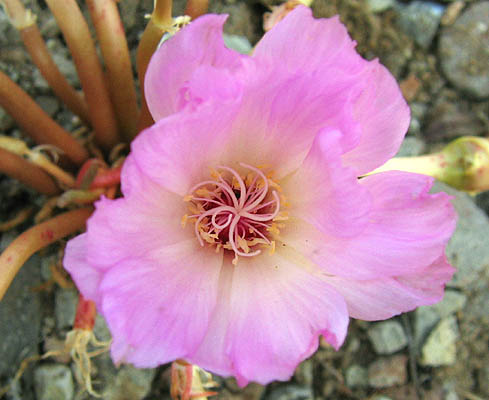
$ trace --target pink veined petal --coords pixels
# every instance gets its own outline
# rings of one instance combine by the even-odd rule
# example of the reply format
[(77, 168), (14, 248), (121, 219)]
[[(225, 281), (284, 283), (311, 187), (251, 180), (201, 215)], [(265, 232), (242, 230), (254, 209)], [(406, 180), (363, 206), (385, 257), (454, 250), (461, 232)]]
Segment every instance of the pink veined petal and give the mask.
[[(355, 51), (355, 42), (351, 40), (345, 27), (337, 17), (326, 19), (314, 19), (309, 8), (299, 6), (286, 16), (281, 22), (265, 35), (255, 48), (253, 58), (258, 61), (273, 64), (280, 60), (280, 64), (291, 72), (299, 72), (304, 75), (315, 73), (333, 80), (336, 78), (327, 72), (331, 66), (347, 74), (362, 75), (359, 80), (368, 83), (359, 98), (354, 100), (354, 119), (361, 127), (361, 135), (355, 135), (349, 140), (355, 142), (356, 147), (348, 147), (348, 153), (344, 155), (344, 163), (355, 168), (359, 176), (371, 171), (384, 163), (396, 154), (408, 128), (410, 119), (409, 107), (403, 98), (397, 83), (387, 69), (376, 60), (369, 62), (361, 58)], [(350, 137), (350, 133), (344, 130), (345, 138)]]
[(286, 210), (291, 216), (304, 219), (321, 231), (335, 236), (346, 237), (358, 234), (364, 229), (367, 222), (371, 206), (371, 197), (366, 187), (360, 184), (353, 169), (342, 166), (340, 141), (342, 134), (338, 131), (324, 129), (317, 136), (308, 155), (301, 166), (294, 175), (287, 179), (283, 187), (285, 196), (290, 205)]
[[(309, 273), (301, 266), (277, 252), (273, 255), (264, 255), (250, 258), (240, 257), (237, 267), (232, 266), (230, 256), (222, 267), (233, 269), (232, 277), (227, 277), (228, 281), (232, 280), (228, 297), (221, 296), (219, 301), (230, 304), (218, 306), (215, 311), (225, 309), (229, 316), (227, 333), (223, 330), (221, 318), (215, 318), (209, 329), (208, 335), (195, 355), (188, 359), (197, 363), (204, 368), (211, 367), (223, 374), (237, 376), (239, 386), (245, 386), (250, 380), (265, 384), (273, 380), (286, 380), (290, 378), (298, 364), (313, 353), (317, 349), (319, 335), (324, 335), (327, 341), (337, 348), (342, 344), (347, 331), (348, 317), (345, 302), (337, 292), (320, 278)], [(215, 351), (220, 352), (224, 351), (228, 358), (212, 356)], [(221, 335), (218, 339), (208, 336), (214, 334)], [(217, 349), (210, 347), (203, 347), (217, 345)]]
[(281, 240), (307, 257), (320, 266), (327, 273), (353, 279), (364, 280), (397, 276), (420, 271), (440, 257), (444, 252), (445, 247), (455, 227), (456, 217), (448, 195), (444, 193), (428, 194), (433, 178), (422, 175), (393, 171), (374, 175), (361, 179), (360, 183), (368, 189), (373, 199), (372, 210), (365, 228), (358, 236), (347, 238), (324, 234), (311, 225), (298, 219), (289, 221), (286, 228), (281, 233)]
[(306, 74), (324, 69), (332, 65), (344, 71), (356, 72), (364, 66), (365, 61), (354, 50), (356, 44), (349, 36), (345, 26), (340, 21), (338, 16), (327, 19), (317, 19), (313, 18), (311, 9), (303, 6), (298, 6), (260, 40), (256, 46), (252, 57), (263, 62), (274, 64), (278, 62), (283, 65), (291, 72), (299, 72)]
[(65, 268), (70, 274), (78, 289), (85, 298), (93, 301), (98, 304), (100, 300), (100, 295), (98, 290), (100, 282), (102, 278), (102, 273), (98, 269), (93, 267), (88, 263), (87, 258), (88, 251), (87, 244), (87, 234), (83, 233), (68, 241), (66, 246), (63, 260), (63, 264)]
[(137, 258), (121, 261), (105, 273), (100, 286), (101, 310), (107, 321), (113, 337), (112, 354), (115, 362), (129, 362), (138, 367), (152, 367), (185, 357), (197, 348), (205, 335), (218, 295), (217, 288), (219, 275), (222, 264), (222, 254), (217, 253), (211, 248), (202, 248), (196, 240), (192, 239), (165, 247), (150, 258)]
[(441, 257), (424, 269), (415, 273), (403, 275), (398, 277), (380, 278), (372, 280), (357, 280), (339, 277), (327, 277), (327, 282), (334, 287), (346, 300), (350, 317), (370, 321), (386, 319), (404, 312), (410, 311), (419, 306), (437, 303), (443, 298), (445, 284), (451, 279), (454, 269), (448, 263), (445, 257)]
[(227, 148), (233, 134), (232, 125), (239, 107), (239, 102), (228, 103), (218, 108), (220, 112), (216, 112), (216, 104), (208, 101), (196, 111), (192, 112), (187, 110), (170, 116), (159, 121), (138, 135), (131, 145), (132, 154), (138, 167), (155, 183), (168, 191), (178, 194), (182, 199), (195, 184), (209, 178), (210, 168), (215, 168), (220, 165), (230, 165), (227, 161), (231, 159), (234, 165), (243, 160), (231, 157), (239, 155), (237, 151), (230, 154)]
[[(221, 70), (223, 76), (241, 69), (243, 56), (225, 47), (222, 36), (222, 27), (227, 17), (223, 15), (206, 15), (197, 19), (163, 43), (153, 56), (148, 66), (145, 78), (145, 94), (149, 109), (153, 117), (156, 121), (180, 110), (185, 103), (182, 103), (181, 91), (199, 67), (206, 66)], [(217, 71), (212, 76), (212, 84), (199, 94), (217, 97), (228, 94), (230, 79), (219, 81)], [(198, 102), (198, 94), (194, 99), (191, 93), (187, 93), (187, 101)]]
[(142, 256), (161, 247), (194, 237), (191, 227), (183, 228), (181, 224), (181, 218), (188, 212), (187, 205), (182, 198), (153, 184), (145, 186), (140, 190), (147, 190), (146, 194), (140, 193), (136, 197), (134, 193), (131, 197), (112, 200), (103, 198), (96, 203), (96, 210), (87, 222), (87, 260), (93, 265), (101, 269), (105, 269), (126, 258)]
[(341, 137), (340, 144), (343, 153), (354, 147), (361, 134), (361, 127), (354, 119), (354, 101), (362, 91), (365, 83), (358, 74), (353, 77), (333, 68), (321, 74), (304, 75), (300, 74), (290, 75), (279, 64), (271, 68), (263, 67), (243, 89), (242, 101), (233, 128), (232, 149), (246, 159), (249, 164), (259, 165), (264, 164), (273, 166), (275, 177), (280, 178), (292, 172), (299, 167), (309, 150), (317, 133), (324, 128), (336, 129), (349, 133)]
[[(353, 111), (348, 106), (351, 97), (357, 96), (363, 85), (352, 82), (347, 76), (333, 83), (323, 79), (307, 79), (301, 76), (285, 77), (277, 69), (277, 76), (268, 72), (258, 74), (244, 90), (242, 96), (230, 101), (216, 103), (209, 100), (193, 111), (186, 110), (159, 121), (138, 136), (132, 144), (132, 153), (138, 166), (152, 180), (165, 188), (182, 196), (196, 183), (208, 178), (210, 168), (215, 168), (219, 165), (235, 166), (242, 162), (255, 166), (268, 165), (274, 172), (274, 177), (279, 178), (292, 172), (302, 163), (318, 131), (326, 126), (340, 127), (354, 136), (359, 129), (352, 116)], [(352, 147), (351, 140), (341, 138), (340, 147)], [(270, 81), (271, 76), (276, 80)]]
[(410, 108), (404, 99), (396, 81), (386, 68), (376, 60), (370, 62), (370, 73), (365, 74), (365, 78), (369, 83), (356, 102), (354, 114), (362, 129), (360, 141), (354, 149), (343, 155), (343, 161), (345, 165), (349, 165), (355, 168), (359, 176), (369, 172), (382, 165), (396, 154), (408, 129), (410, 120)]

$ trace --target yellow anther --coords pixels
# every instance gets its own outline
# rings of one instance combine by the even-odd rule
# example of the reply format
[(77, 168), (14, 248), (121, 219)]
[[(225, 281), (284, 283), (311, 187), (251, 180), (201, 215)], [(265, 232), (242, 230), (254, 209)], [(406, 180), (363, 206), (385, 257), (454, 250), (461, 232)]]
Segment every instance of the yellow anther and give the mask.
[(238, 263), (238, 256), (236, 253), (235, 256), (232, 262), (232, 263), (235, 267)]
[(204, 197), (208, 198), (210, 194), (209, 190), (206, 188), (202, 188), (195, 191), (195, 192), (198, 196), (203, 197)]
[(240, 236), (238, 236), (237, 239), (237, 241), (239, 245), (243, 250), (245, 253), (249, 253), (250, 249), (248, 245), (247, 241)]
[(182, 228), (185, 228), (188, 218), (188, 214), (186, 214), (182, 216), (181, 222)]
[(194, 195), (189, 194), (189, 195), (184, 196), (183, 200), (185, 201), (183, 202), (190, 202), (192, 200), (193, 196)]

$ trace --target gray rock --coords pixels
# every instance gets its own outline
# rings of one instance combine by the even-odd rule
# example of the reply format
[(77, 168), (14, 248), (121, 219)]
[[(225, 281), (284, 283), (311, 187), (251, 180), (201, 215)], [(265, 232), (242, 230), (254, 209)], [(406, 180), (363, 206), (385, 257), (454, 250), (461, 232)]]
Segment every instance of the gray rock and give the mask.
[(47, 96), (39, 96), (35, 98), (36, 103), (50, 116), (54, 116), (58, 110), (59, 110), (60, 106), (56, 98), (55, 97)]
[(478, 286), (485, 285), (485, 282), (479, 278), (485, 269), (489, 268), (489, 247), (486, 240), (489, 236), (489, 219), (485, 213), (475, 205), (471, 197), (437, 181), (433, 187), (432, 192), (443, 191), (455, 197), (452, 201), (459, 217), (457, 223), (457, 227), (447, 247), (447, 256), (456, 269), (455, 275), (450, 282), (449, 286), (458, 288), (471, 289)]
[(399, 13), (398, 24), (401, 30), (409, 36), (412, 37), (417, 44), (426, 49), (430, 46), (437, 31), (446, 6), (435, 3), (423, 1), (412, 1), (408, 6), (399, 5)]
[(156, 369), (138, 369), (129, 365), (125, 365), (118, 371), (113, 385), (109, 386), (104, 392), (103, 398), (107, 400), (125, 400), (123, 399), (140, 400), (147, 396), (151, 388), (151, 384), (155, 375)]
[(70, 400), (74, 398), (74, 384), (72, 374), (70, 368), (64, 365), (50, 364), (52, 365), (42, 365), (36, 368), (34, 372), (34, 386), (37, 400)]
[(456, 360), (456, 341), (459, 336), (459, 332), (457, 322), (453, 315), (441, 320), (441, 321), (430, 334), (423, 347), (421, 353), (420, 364), (424, 366), (430, 366), (453, 365)]
[(440, 320), (440, 316), (436, 310), (429, 306), (418, 307), (415, 311), (414, 336), (414, 341), (419, 349), (421, 345), (426, 338), (428, 334), (432, 329)]
[(346, 369), (345, 374), (345, 378), (346, 384), (349, 388), (364, 387), (368, 387), (368, 373), (367, 369), (357, 364), (353, 364)]
[(40, 284), (40, 261), (39, 257), (35, 255), (29, 259), (21, 269), (10, 286), (0, 304), (0, 377), (9, 376), (16, 372), (22, 362), (26, 357), (38, 354), (38, 344), (40, 340), (41, 316), (41, 307), (40, 294), (32, 291), (31, 289)]
[(422, 155), (426, 147), (424, 141), (416, 137), (412, 136), (409, 136), (404, 139), (398, 152), (396, 155), (398, 157), (408, 157)]
[(287, 385), (281, 386), (272, 390), (268, 396), (268, 400), (313, 400), (314, 398), (312, 388), (291, 384)]
[(367, 0), (367, 6), (370, 11), (374, 13), (379, 13), (387, 10), (393, 7), (395, 3), (395, 0)]
[(380, 358), (368, 366), (368, 381), (371, 387), (378, 388), (382, 388), (405, 384), (407, 380), (407, 355), (397, 355), (387, 358)]
[(471, 4), (456, 21), (453, 25), (444, 28), (440, 37), (439, 54), (442, 69), (448, 80), (457, 88), (478, 99), (483, 99), (489, 97), (489, 54), (489, 0)]
[(236, 51), (242, 54), (248, 54), (252, 51), (252, 46), (248, 39), (244, 36), (225, 34), (224, 33), (223, 38), (224, 42), (227, 47)]
[(433, 327), (443, 318), (463, 309), (467, 301), (467, 297), (463, 293), (452, 290), (446, 290), (442, 301), (432, 306), (422, 306), (415, 310), (414, 339), (418, 347), (419, 347)]
[(73, 325), (77, 306), (78, 302), (78, 293), (73, 289), (60, 289), (56, 291), (55, 300), (55, 311), (56, 325), (58, 330), (71, 329)]
[(446, 317), (454, 313), (463, 309), (467, 301), (467, 296), (460, 292), (453, 290), (446, 290), (442, 301), (430, 307), (432, 307), (438, 314), (442, 318)]
[(407, 345), (407, 339), (403, 329), (400, 323), (392, 320), (376, 323), (375, 323), (367, 331), (368, 336), (373, 345), (375, 351), (379, 354), (391, 354), (403, 348)]
[(0, 108), (0, 131), (4, 132), (14, 126), (14, 121), (12, 117), (1, 107)]

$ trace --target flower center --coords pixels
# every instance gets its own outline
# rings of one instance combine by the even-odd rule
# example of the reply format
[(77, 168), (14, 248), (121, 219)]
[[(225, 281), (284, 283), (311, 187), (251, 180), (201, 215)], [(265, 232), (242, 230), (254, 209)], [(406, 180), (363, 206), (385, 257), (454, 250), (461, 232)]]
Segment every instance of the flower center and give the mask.
[(280, 212), (281, 200), (279, 195), (280, 187), (268, 177), (259, 169), (240, 162), (241, 167), (249, 172), (243, 175), (239, 173), (234, 169), (226, 166), (220, 166), (211, 175), (213, 179), (201, 182), (192, 187), (189, 195), (185, 196), (184, 200), (189, 202), (189, 214), (184, 215), (182, 222), (184, 226), (188, 220), (193, 221), (196, 236), (202, 246), (206, 243), (216, 246), (216, 251), (222, 249), (234, 251), (235, 255), (233, 263), (237, 264), (237, 256), (251, 257), (261, 253), (261, 247), (269, 247), (272, 254), (275, 248), (275, 241), (271, 239), (273, 234), (278, 234), (280, 225), (277, 221), (286, 220), (287, 216)]

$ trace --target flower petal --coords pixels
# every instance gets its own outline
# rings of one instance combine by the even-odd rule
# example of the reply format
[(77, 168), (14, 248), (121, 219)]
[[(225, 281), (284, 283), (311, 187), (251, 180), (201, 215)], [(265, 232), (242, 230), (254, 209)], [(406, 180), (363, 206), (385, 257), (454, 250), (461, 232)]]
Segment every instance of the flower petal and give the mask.
[(455, 227), (455, 214), (448, 195), (444, 193), (428, 194), (433, 178), (422, 175), (394, 171), (373, 175), (359, 180), (369, 191), (373, 200), (372, 211), (365, 229), (356, 237), (344, 238), (322, 233), (308, 223), (297, 220), (288, 221), (287, 226), (281, 233), (281, 238), (286, 245), (294, 248), (320, 266), (327, 273), (340, 276), (363, 280), (397, 276), (420, 271), (440, 257), (444, 253), (445, 247)]
[(360, 140), (356, 147), (343, 156), (343, 162), (355, 168), (359, 176), (372, 171), (382, 165), (396, 154), (408, 129), (410, 121), (410, 109), (403, 97), (397, 82), (387, 69), (376, 60), (370, 62), (370, 71), (364, 77), (369, 83), (356, 102), (354, 114), (362, 129)]
[(370, 194), (364, 186), (360, 185), (354, 170), (342, 166), (340, 141), (342, 134), (338, 131), (324, 129), (316, 138), (307, 157), (296, 173), (286, 181), (283, 187), (286, 198), (291, 207), (286, 209), (292, 216), (304, 219), (321, 231), (337, 236), (351, 236), (357, 234), (364, 229), (371, 206)]
[(342, 294), (347, 303), (349, 313), (351, 317), (369, 321), (386, 319), (404, 312), (410, 311), (419, 306), (435, 304), (443, 298), (445, 284), (451, 279), (455, 269), (449, 265), (443, 255), (431, 265), (424, 269), (415, 273), (396, 277), (371, 280), (356, 280), (339, 277), (328, 277), (327, 282), (336, 288), (338, 292)]
[[(225, 47), (222, 35), (222, 27), (227, 17), (223, 15), (206, 15), (197, 19), (163, 43), (153, 56), (149, 64), (145, 77), (145, 96), (150, 111), (155, 121), (180, 110), (185, 103), (182, 103), (182, 90), (199, 67), (204, 66), (213, 67), (218, 70), (222, 70), (222, 76), (226, 76), (230, 72), (238, 70), (241, 66), (241, 59), (245, 57)], [(229, 80), (211, 79), (213, 84), (205, 89), (206, 95), (218, 97), (229, 92), (224, 89), (229, 88)], [(187, 102), (198, 101), (198, 95), (194, 98), (187, 98)], [(217, 71), (211, 76), (218, 78)], [(192, 96), (187, 90), (186, 95)]]
[(148, 253), (170, 244), (193, 237), (193, 233), (190, 227), (182, 228), (181, 219), (187, 212), (187, 205), (182, 198), (153, 184), (145, 186), (146, 194), (141, 193), (136, 197), (133, 193), (132, 197), (113, 200), (103, 198), (96, 203), (96, 210), (87, 222), (87, 243), (88, 249), (87, 260), (93, 265), (104, 269), (113, 265), (119, 261), (129, 257), (143, 256)]
[[(196, 112), (184, 111), (170, 116), (159, 121), (138, 135), (131, 145), (132, 153), (137, 165), (150, 179), (163, 188), (177, 194), (182, 197), (188, 194), (189, 189), (197, 183), (209, 178), (210, 168), (215, 168), (223, 163), (227, 152), (227, 145), (232, 135), (232, 125), (240, 103), (228, 104), (219, 108), (218, 114), (214, 103), (210, 102), (202, 105)], [(236, 154), (227, 154), (227, 159)], [(233, 159), (233, 164), (241, 161)]]
[(256, 47), (253, 56), (257, 61), (274, 64), (279, 60), (281, 65), (293, 73), (299, 72), (303, 75), (315, 73), (330, 80), (338, 74), (329, 72), (332, 67), (346, 75), (356, 76), (356, 80), (368, 83), (359, 98), (354, 99), (354, 115), (352, 119), (361, 126), (361, 134), (352, 135), (347, 131), (343, 131), (346, 138), (355, 143), (355, 147), (349, 145), (348, 153), (344, 155), (344, 163), (355, 168), (359, 176), (371, 171), (384, 163), (397, 152), (408, 128), (410, 119), (410, 112), (397, 83), (388, 70), (375, 60), (370, 62), (363, 59), (355, 52), (356, 43), (350, 38), (346, 29), (337, 17), (326, 19), (313, 19), (310, 8), (299, 6), (291, 12), (276, 26), (263, 37)]
[(113, 337), (112, 356), (116, 362), (129, 362), (138, 367), (153, 367), (193, 353), (202, 340), (207, 330), (209, 321), (216, 303), (218, 278), (222, 264), (222, 255), (209, 248), (203, 248), (194, 239), (161, 248), (157, 255), (146, 259), (138, 258), (122, 260), (104, 275), (100, 288), (102, 300), (102, 312), (107, 321)]
[(86, 299), (99, 303), (100, 297), (98, 289), (103, 274), (98, 269), (93, 267), (88, 263), (87, 258), (88, 251), (87, 246), (87, 234), (83, 233), (68, 241), (65, 250), (63, 261), (63, 266), (70, 274), (78, 289)]
[[(215, 369), (226, 375), (235, 375), (240, 386), (246, 385), (250, 380), (265, 384), (273, 380), (286, 380), (290, 378), (298, 364), (313, 353), (317, 349), (319, 335), (324, 335), (327, 341), (337, 348), (342, 344), (347, 331), (348, 317), (344, 300), (337, 292), (319, 277), (311, 274), (278, 251), (273, 255), (264, 254), (256, 257), (240, 257), (236, 267), (232, 266), (230, 257), (223, 267), (233, 269), (231, 288), (228, 298), (221, 296), (219, 302), (228, 302), (229, 324), (225, 346), (221, 343), (217, 349), (201, 348), (195, 357), (190, 357), (191, 362), (198, 362), (203, 368), (207, 368), (207, 360), (204, 356), (212, 352), (224, 350), (230, 361), (211, 357), (209, 367), (216, 368), (216, 362), (222, 363)], [(211, 325), (208, 335), (218, 332), (222, 336), (222, 330)], [(202, 345), (209, 346), (216, 342), (207, 336)], [(212, 322), (219, 323), (219, 318)]]
[(279, 62), (291, 72), (300, 72), (304, 74), (318, 71), (332, 65), (341, 70), (353, 72), (363, 68), (364, 61), (355, 51), (355, 43), (349, 36), (345, 26), (341, 23), (338, 16), (326, 19), (313, 19), (311, 8), (299, 6), (292, 11), (278, 24), (271, 30), (258, 42), (253, 53), (253, 59), (273, 64)]

